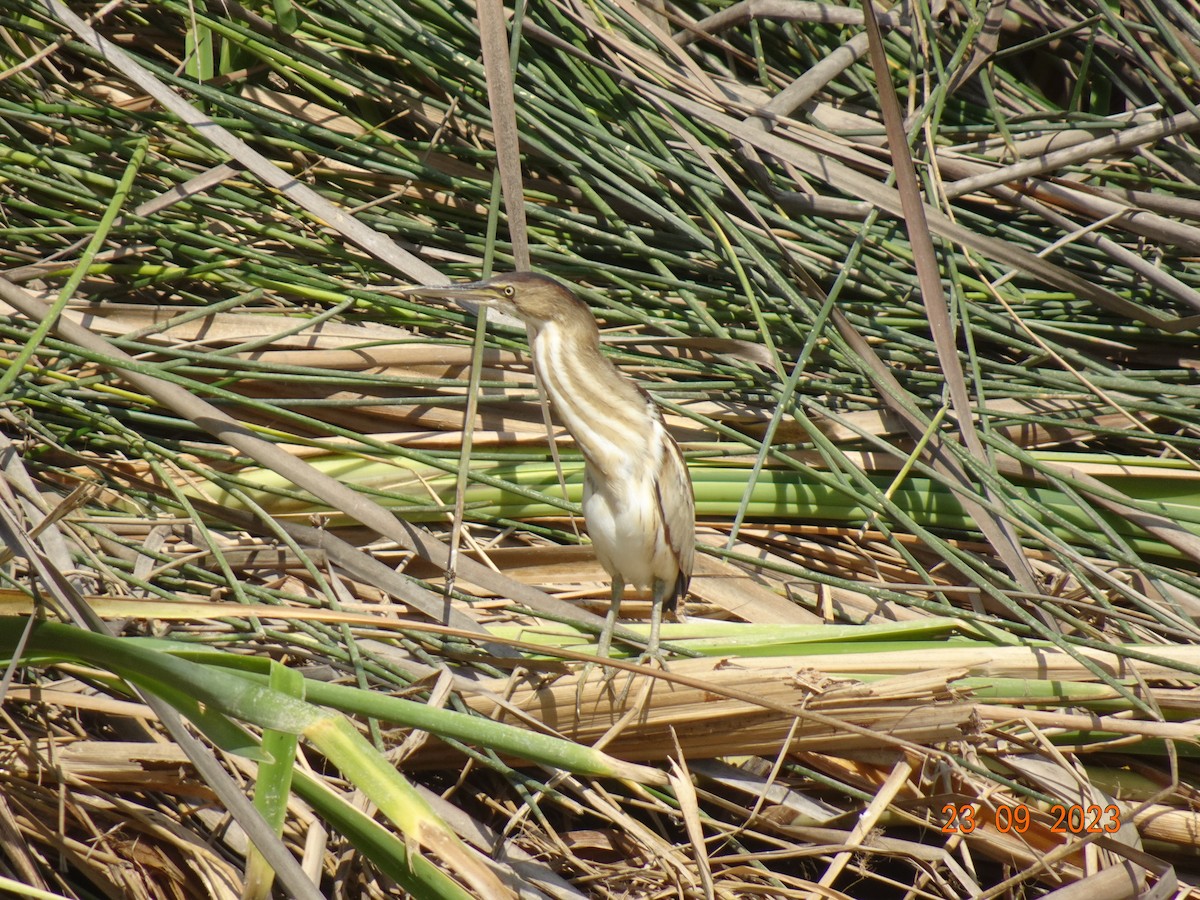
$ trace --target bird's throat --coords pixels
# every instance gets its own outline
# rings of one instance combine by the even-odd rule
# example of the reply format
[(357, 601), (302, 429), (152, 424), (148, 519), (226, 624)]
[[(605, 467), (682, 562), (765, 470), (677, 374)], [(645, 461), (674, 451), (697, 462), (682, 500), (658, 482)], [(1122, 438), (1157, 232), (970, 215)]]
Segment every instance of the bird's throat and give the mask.
[(626, 376), (601, 354), (596, 333), (578, 334), (555, 323), (548, 323), (531, 336), (536, 372), (558, 416), (590, 463), (606, 471), (617, 471), (631, 454), (636, 454), (659, 424), (659, 415), (649, 398)]

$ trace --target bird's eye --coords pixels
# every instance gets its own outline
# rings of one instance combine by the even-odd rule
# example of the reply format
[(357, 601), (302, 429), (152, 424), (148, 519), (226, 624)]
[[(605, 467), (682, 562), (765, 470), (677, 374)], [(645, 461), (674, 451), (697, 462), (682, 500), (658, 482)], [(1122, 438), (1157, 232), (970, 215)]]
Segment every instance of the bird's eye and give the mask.
[(506, 297), (511, 298), (515, 295), (515, 288), (511, 285), (504, 285), (503, 292)]

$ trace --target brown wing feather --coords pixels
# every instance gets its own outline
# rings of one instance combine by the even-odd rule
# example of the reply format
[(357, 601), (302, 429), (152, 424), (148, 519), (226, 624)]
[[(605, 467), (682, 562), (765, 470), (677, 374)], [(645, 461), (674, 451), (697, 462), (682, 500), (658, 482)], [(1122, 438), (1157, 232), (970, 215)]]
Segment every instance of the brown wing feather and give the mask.
[(657, 498), (660, 520), (663, 524), (667, 543), (678, 562), (678, 575), (672, 590), (664, 599), (664, 611), (670, 613), (676, 609), (678, 602), (686, 597), (693, 567), (695, 535), (695, 508), (693, 488), (682, 453), (673, 438), (665, 434), (660, 472), (657, 484)]

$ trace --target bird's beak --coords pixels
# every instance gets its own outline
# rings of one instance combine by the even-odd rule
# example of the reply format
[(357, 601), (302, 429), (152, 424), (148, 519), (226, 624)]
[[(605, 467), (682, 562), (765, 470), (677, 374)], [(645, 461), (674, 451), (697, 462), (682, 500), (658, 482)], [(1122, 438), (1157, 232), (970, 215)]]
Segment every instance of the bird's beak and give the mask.
[(453, 302), (465, 301), (493, 306), (501, 297), (500, 292), (485, 281), (467, 283), (427, 286), (417, 286), (403, 290), (399, 293), (431, 300), (441, 300)]
[(511, 304), (499, 288), (486, 281), (464, 283), (428, 286), (413, 286), (398, 293), (423, 299), (456, 304), (472, 312), (477, 311), (477, 304), (495, 308), (489, 317), (493, 321), (521, 328), (523, 324), (514, 314)]

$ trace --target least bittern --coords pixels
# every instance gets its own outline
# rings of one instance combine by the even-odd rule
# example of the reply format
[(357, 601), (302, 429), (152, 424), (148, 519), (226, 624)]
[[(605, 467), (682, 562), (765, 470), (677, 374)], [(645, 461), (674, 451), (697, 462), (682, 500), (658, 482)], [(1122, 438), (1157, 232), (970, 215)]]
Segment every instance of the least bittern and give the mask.
[(601, 353), (597, 323), (587, 306), (559, 281), (538, 274), (516, 273), (467, 284), (414, 289), (413, 293), (490, 304), (523, 320), (529, 332), (535, 372), (554, 409), (585, 457), (583, 508), (587, 529), (600, 562), (612, 578), (611, 603), (599, 644), (599, 655), (607, 657), (626, 584), (653, 590), (653, 602), (647, 656), (657, 656), (663, 611), (672, 613), (687, 592), (693, 564), (695, 520), (693, 490), (680, 449), (663, 424), (661, 413), (652, 399)]

